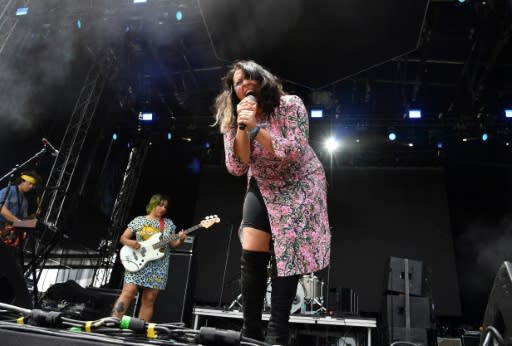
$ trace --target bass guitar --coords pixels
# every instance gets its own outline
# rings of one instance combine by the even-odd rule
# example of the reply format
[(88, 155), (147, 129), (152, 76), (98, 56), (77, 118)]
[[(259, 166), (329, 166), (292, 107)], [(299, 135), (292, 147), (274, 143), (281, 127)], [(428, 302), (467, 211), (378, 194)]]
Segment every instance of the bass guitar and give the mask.
[[(130, 272), (136, 272), (143, 268), (147, 263), (161, 258), (166, 254), (159, 250), (171, 241), (180, 239), (177, 233), (172, 233), (167, 236), (163, 237), (162, 233), (159, 234), (155, 234), (145, 241), (140, 241), (140, 249), (135, 249), (126, 245), (123, 246), (120, 251), (120, 259), (125, 269)], [(211, 215), (203, 219), (200, 223), (183, 231), (188, 234), (200, 228), (209, 228), (214, 224), (220, 222), (220, 218), (216, 215)]]

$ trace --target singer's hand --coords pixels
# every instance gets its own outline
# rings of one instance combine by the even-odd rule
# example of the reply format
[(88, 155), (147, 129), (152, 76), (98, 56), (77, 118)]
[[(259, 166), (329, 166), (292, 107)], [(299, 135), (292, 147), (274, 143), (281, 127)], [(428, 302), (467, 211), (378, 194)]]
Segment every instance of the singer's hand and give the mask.
[(243, 125), (245, 126), (244, 130), (249, 130), (253, 128), (257, 125), (256, 118), (257, 107), (257, 103), (253, 97), (245, 97), (237, 106), (237, 122), (238, 126)]

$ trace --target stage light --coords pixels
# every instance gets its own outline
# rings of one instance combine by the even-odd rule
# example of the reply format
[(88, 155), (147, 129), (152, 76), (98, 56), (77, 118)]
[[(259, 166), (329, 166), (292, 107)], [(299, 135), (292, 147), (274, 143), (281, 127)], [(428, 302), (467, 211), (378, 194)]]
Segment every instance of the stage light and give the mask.
[(315, 108), (310, 110), (310, 117), (313, 118), (323, 118), (323, 109)]
[(29, 8), (27, 7), (20, 7), (22, 8), (17, 8), (16, 12), (16, 16), (20, 16), (27, 15), (28, 13)]
[(339, 147), (340, 145), (340, 141), (333, 137), (329, 137), (329, 138), (325, 140), (324, 144), (324, 148), (330, 153), (332, 153), (336, 151)]
[(464, 0), (458, 0), (459, 3), (464, 3), (466, 1)]
[(410, 109), (409, 112), (409, 118), (412, 119), (418, 119), (422, 117), (422, 115), (421, 110), (417, 109)]
[(414, 144), (412, 143), (408, 143), (409, 148), (410, 147), (414, 147)]
[(118, 137), (117, 133), (113, 133), (112, 136), (112, 140), (115, 141), (119, 138)]
[(397, 137), (396, 133), (392, 132), (391, 131), (388, 135), (388, 139), (391, 141), (395, 141), (397, 138)]
[(153, 113), (145, 112), (140, 112), (139, 115), (139, 120), (144, 121), (152, 121), (153, 119)]
[(512, 109), (505, 109), (505, 117), (508, 118), (512, 118)]
[(135, 4), (140, 3), (145, 3), (148, 1), (146, 0), (133, 0), (134, 5)]
[(176, 20), (181, 21), (183, 18), (183, 14), (182, 12), (178, 10), (176, 13)]
[(487, 141), (489, 137), (487, 133), (483, 133), (481, 137), (482, 141)]
[(437, 148), (440, 149), (444, 148), (443, 147), (443, 143), (442, 142), (438, 142), (437, 144)]
[(205, 142), (204, 144), (204, 148), (209, 149), (211, 146), (212, 145), (208, 142)]
[(170, 141), (172, 138), (172, 134), (173, 133), (169, 132), (167, 134), (167, 139)]
[(81, 21), (79, 18), (76, 23), (77, 28), (80, 29), (81, 29), (82, 25)]

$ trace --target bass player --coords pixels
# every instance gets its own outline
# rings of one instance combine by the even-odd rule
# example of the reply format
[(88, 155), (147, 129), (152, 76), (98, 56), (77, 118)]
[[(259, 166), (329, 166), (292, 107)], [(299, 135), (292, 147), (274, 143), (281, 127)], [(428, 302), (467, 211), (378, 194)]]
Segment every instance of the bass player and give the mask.
[[(157, 260), (149, 262), (142, 268), (138, 271), (134, 272), (125, 271), (124, 280), (122, 291), (115, 304), (112, 311), (112, 316), (121, 318), (125, 313), (138, 291), (139, 287), (143, 287), (141, 305), (138, 318), (143, 320), (149, 322), (153, 316), (154, 304), (160, 290), (164, 290), (166, 286), (168, 274), (170, 255), (170, 248), (178, 247), (182, 245), (186, 237), (185, 231), (179, 231), (177, 240), (171, 240), (168, 245), (161, 249), (166, 252), (164, 256)], [(138, 250), (141, 246), (139, 242), (145, 241), (154, 235), (160, 232), (165, 236), (175, 232), (176, 228), (175, 224), (168, 218), (163, 217), (167, 211), (169, 203), (169, 198), (161, 194), (155, 194), (150, 199), (146, 207), (147, 215), (137, 217), (130, 222), (127, 228), (120, 237), (120, 243)]]

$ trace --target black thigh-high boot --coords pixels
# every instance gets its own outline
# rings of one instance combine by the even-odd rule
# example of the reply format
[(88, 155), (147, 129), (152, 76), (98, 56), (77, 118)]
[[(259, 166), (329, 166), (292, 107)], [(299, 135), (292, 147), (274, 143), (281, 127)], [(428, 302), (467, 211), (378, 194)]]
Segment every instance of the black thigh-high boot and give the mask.
[(263, 303), (266, 290), (267, 266), (270, 257), (270, 253), (242, 250), (241, 263), (241, 284), (242, 302), (243, 320), (242, 335), (251, 338), (263, 341), (262, 318)]
[(271, 315), (268, 324), (265, 342), (274, 345), (280, 345), (287, 346), (289, 342), (289, 326), (288, 324), (291, 307), (296, 295), (297, 286), (300, 275), (293, 275), (295, 276), (283, 277), (272, 277), (272, 284), (271, 307)]

